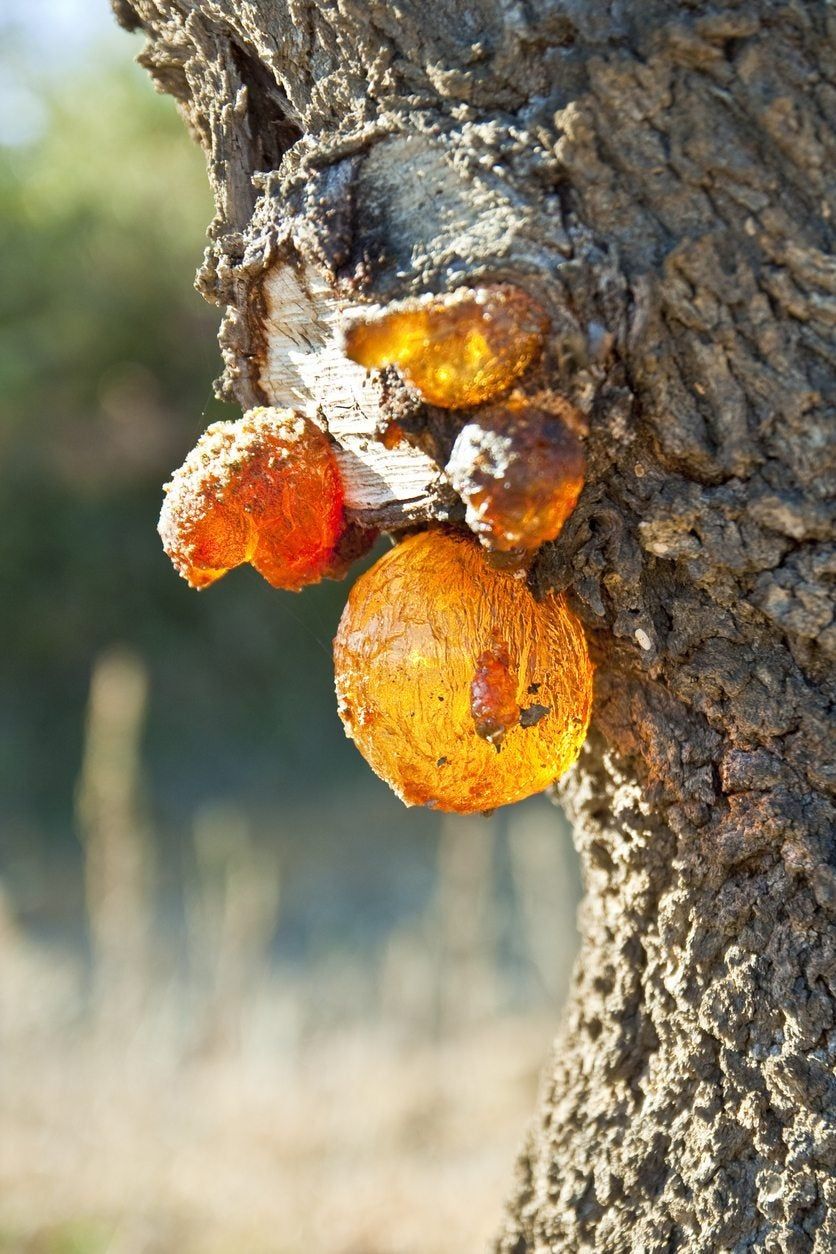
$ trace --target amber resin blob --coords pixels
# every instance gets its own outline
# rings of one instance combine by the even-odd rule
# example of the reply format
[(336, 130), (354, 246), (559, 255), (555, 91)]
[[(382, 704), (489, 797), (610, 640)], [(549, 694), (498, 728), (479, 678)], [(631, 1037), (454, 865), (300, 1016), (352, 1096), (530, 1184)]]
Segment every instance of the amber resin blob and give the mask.
[(585, 467), (584, 446), (571, 426), (571, 408), (567, 403), (565, 415), (545, 413), (527, 404), (493, 405), (477, 414), (459, 433), (446, 469), (447, 477), (466, 505), (466, 521), (485, 546), (498, 551), (531, 551), (546, 541), (556, 539), (576, 505), (584, 483)]
[(333, 449), (326, 435), (308, 419), (289, 410), (259, 407), (237, 422), (217, 423), (209, 427), (167, 486), (159, 523), (163, 546), (178, 572), (193, 587), (203, 589), (240, 564), (249, 563), (274, 587), (296, 590), (327, 575), (343, 530), (343, 489)]
[(362, 315), (345, 329), (345, 352), (353, 360), (369, 369), (394, 365), (429, 403), (446, 409), (476, 406), (508, 389), (541, 350), (548, 323), (545, 313), (527, 293), (511, 285), (495, 284), (476, 289), (463, 289), (441, 296), (425, 296)]
[(339, 711), (347, 733), (373, 768), (408, 805), (426, 804), (447, 811), (471, 813), (512, 803), (545, 789), (574, 762), (585, 739), (592, 697), (592, 671), (582, 627), (556, 594), (536, 602), (525, 583), (506, 571), (494, 569), (477, 542), (456, 532), (428, 531), (410, 537), (377, 562), (353, 587), (335, 639), (334, 656)]

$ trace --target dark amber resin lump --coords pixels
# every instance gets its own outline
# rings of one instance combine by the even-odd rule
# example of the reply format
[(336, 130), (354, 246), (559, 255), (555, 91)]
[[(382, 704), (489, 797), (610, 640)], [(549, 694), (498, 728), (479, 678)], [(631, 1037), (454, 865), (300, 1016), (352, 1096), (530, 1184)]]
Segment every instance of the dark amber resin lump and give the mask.
[(466, 522), (486, 546), (499, 551), (530, 550), (557, 537), (576, 504), (584, 483), (585, 457), (582, 442), (564, 419), (523, 405), (496, 405), (482, 411), (460, 431), (445, 472), (466, 505)]
[(333, 449), (326, 435), (305, 417), (288, 410), (259, 407), (237, 422), (216, 423), (207, 430), (167, 486), (159, 524), (163, 546), (178, 572), (193, 587), (203, 589), (240, 564), (249, 563), (273, 586), (294, 590), (318, 581), (328, 573), (344, 528), (343, 489)]
[(494, 284), (477, 289), (463, 289), (441, 296), (426, 296), (377, 311), (350, 324), (345, 331), (345, 347), (348, 357), (369, 369), (394, 365), (430, 404), (445, 408), (463, 408), (478, 405), (506, 391), (541, 351), (549, 320), (529, 294), (511, 285)]
[(447, 811), (473, 813), (508, 804), (545, 789), (575, 761), (585, 737), (592, 698), (592, 671), (582, 627), (558, 595), (536, 602), (524, 581), (491, 566), (483, 550), (472, 538), (452, 532), (428, 531), (410, 537), (377, 562), (353, 587), (335, 639), (334, 656), (339, 711), (347, 732), (372, 767), (408, 805), (426, 804)]
[(474, 676), (471, 682), (471, 712), (477, 734), (498, 748), (511, 728), (518, 723), (521, 711), (516, 698), (517, 676), (506, 647), (497, 641), (492, 648), (487, 650), (477, 658)]

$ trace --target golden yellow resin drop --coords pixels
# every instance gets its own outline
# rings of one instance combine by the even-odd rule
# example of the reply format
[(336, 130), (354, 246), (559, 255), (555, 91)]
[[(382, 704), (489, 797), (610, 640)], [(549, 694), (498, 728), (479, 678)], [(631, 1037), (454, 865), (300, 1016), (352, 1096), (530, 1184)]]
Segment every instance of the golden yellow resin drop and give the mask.
[(359, 320), (345, 330), (345, 346), (348, 357), (369, 369), (393, 364), (430, 404), (445, 408), (464, 408), (477, 405), (502, 393), (521, 375), (541, 349), (549, 321), (543, 311), (527, 293), (510, 285), (496, 284), (473, 290), (465, 289), (442, 296), (433, 296), (407, 301)]
[[(360, 578), (352, 589), (335, 638), (334, 657), (339, 710), (346, 730), (370, 765), (408, 805), (426, 804), (446, 811), (469, 813), (493, 809), (544, 790), (575, 761), (586, 736), (592, 697), (592, 669), (582, 627), (561, 598), (553, 594), (536, 602), (523, 581), (491, 566), (477, 542), (455, 533), (428, 530), (403, 541)], [(520, 716), (511, 725), (505, 712), (500, 749), (486, 737), (480, 723), (485, 704), (486, 657), (502, 659), (501, 692), (497, 694), (507, 712), (510, 684)]]

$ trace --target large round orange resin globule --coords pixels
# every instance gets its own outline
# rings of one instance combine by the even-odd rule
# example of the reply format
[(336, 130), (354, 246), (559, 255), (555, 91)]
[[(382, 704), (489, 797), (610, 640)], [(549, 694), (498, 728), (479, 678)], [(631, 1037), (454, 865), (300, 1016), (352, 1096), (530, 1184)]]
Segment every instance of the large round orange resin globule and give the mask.
[(517, 801), (546, 788), (576, 760), (586, 734), (592, 698), (592, 671), (582, 626), (556, 594), (536, 602), (525, 583), (506, 571), (493, 569), (476, 540), (453, 532), (427, 531), (407, 538), (354, 583), (333, 645), (339, 711), (347, 732), (372, 767), (408, 805), (425, 804), (447, 811), (471, 814)]
[(249, 562), (271, 585), (295, 591), (326, 576), (344, 527), (343, 488), (333, 450), (325, 434), (309, 420), (291, 410), (255, 408), (237, 422), (216, 423), (209, 427), (167, 486), (159, 524), (164, 549), (183, 578), (194, 588), (206, 587), (237, 566)]

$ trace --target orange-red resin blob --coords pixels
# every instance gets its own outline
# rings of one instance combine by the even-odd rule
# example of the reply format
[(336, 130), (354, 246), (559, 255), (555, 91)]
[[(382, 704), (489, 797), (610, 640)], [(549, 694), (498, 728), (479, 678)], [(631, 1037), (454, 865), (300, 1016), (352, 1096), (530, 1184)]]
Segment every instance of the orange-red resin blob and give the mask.
[(462, 408), (481, 404), (508, 389), (541, 350), (548, 325), (546, 314), (526, 292), (510, 285), (496, 284), (477, 289), (464, 289), (442, 296), (421, 297), (372, 314), (349, 325), (345, 333), (345, 351), (350, 358), (369, 369), (393, 364), (430, 404), (446, 408)]
[(249, 563), (273, 586), (293, 590), (320, 580), (327, 572), (344, 527), (343, 489), (332, 447), (323, 432), (305, 417), (288, 410), (261, 408), (252, 410), (238, 422), (217, 423), (209, 427), (167, 486), (159, 523), (163, 546), (178, 572), (193, 587), (203, 589), (240, 564)]
[(446, 469), (448, 479), (465, 503), (467, 524), (486, 546), (497, 551), (532, 550), (557, 537), (576, 505), (585, 480), (585, 453), (581, 440), (562, 419), (528, 406), (499, 404), (479, 412), (459, 433)]
[[(575, 761), (585, 737), (592, 699), (592, 669), (581, 625), (556, 594), (536, 602), (525, 584), (506, 571), (492, 569), (484, 552), (473, 539), (453, 532), (427, 531), (410, 537), (377, 562), (352, 588), (335, 640), (334, 657), (339, 710), (346, 730), (370, 765), (408, 805), (426, 804), (447, 811), (471, 814), (514, 802), (545, 789)], [(484, 714), (501, 724), (501, 751), (476, 729)]]
[(501, 643), (497, 643), (480, 655), (476, 663), (476, 670), (471, 683), (471, 712), (477, 734), (499, 749), (506, 734), (519, 720), (520, 708), (516, 700), (517, 678), (507, 649)]

